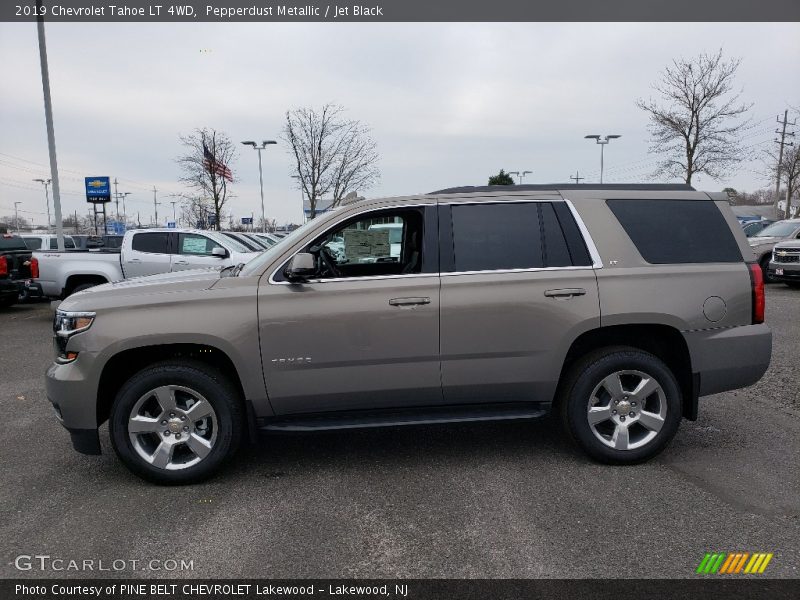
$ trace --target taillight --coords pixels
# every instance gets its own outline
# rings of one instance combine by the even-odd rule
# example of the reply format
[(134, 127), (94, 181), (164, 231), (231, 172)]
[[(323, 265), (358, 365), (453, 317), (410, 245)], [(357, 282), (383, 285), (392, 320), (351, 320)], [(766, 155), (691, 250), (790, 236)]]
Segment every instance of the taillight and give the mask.
[(33, 257), (30, 261), (30, 272), (32, 278), (39, 278), (39, 267), (38, 258)]
[(0, 276), (4, 275), (8, 275), (8, 267), (7, 258), (4, 256), (0, 256)]
[(752, 263), (748, 265), (749, 269), (751, 282), (752, 310), (752, 324), (759, 324), (764, 322), (765, 310), (765, 296), (763, 272), (759, 264)]

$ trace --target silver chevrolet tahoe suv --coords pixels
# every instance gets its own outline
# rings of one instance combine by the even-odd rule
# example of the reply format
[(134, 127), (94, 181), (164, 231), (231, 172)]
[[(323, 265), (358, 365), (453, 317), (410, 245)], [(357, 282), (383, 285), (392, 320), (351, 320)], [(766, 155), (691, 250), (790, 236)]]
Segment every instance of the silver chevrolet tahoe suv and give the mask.
[[(682, 419), (696, 420), (699, 397), (754, 384), (771, 362), (771, 332), (764, 322), (763, 275), (724, 196), (672, 185), (588, 186), (553, 185), (449, 189), (421, 196), (365, 200), (336, 209), (308, 222), (250, 263), (215, 271), (187, 271), (102, 285), (70, 297), (59, 306), (54, 322), (55, 360), (46, 373), (47, 394), (78, 452), (100, 454), (98, 427), (108, 420), (111, 443), (120, 459), (136, 474), (159, 483), (188, 483), (209, 476), (247, 440), (255, 440), (262, 431), (290, 432), (452, 422), (533, 419), (555, 412), (569, 435), (591, 458), (608, 463), (637, 463), (655, 456), (671, 441)], [(399, 244), (388, 236), (400, 228)]]

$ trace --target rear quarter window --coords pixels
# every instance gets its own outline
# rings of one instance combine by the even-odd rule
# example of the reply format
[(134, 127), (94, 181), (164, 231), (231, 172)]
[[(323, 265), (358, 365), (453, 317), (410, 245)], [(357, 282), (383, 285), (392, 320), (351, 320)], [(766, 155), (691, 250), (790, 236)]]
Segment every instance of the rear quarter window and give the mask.
[(709, 263), (719, 262), (724, 263), (742, 262), (743, 258), (736, 241), (727, 223), (714, 202), (701, 200), (643, 199), (608, 199), (607, 204), (646, 262), (653, 264)]

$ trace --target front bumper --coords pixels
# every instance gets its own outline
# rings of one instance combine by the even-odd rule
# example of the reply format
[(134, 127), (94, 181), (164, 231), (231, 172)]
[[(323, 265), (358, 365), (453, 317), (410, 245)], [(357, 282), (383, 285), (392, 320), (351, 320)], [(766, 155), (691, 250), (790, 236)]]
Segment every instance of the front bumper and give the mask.
[(766, 324), (759, 324), (722, 329), (684, 332), (691, 356), (693, 372), (699, 374), (700, 384), (699, 395), (703, 396), (746, 387), (754, 384), (759, 381), (769, 367), (772, 347), (772, 332)]
[[(793, 281), (800, 282), (800, 263), (778, 263), (771, 261), (768, 267), (768, 274), (776, 280), (781, 281)], [(778, 273), (779, 269), (782, 273)]]
[(82, 351), (74, 362), (66, 364), (52, 363), (45, 373), (45, 385), (47, 398), (53, 405), (57, 418), (70, 433), (74, 450), (86, 454), (100, 454), (97, 415), (97, 394), (98, 382), (91, 376), (93, 364), (96, 358), (96, 353)]

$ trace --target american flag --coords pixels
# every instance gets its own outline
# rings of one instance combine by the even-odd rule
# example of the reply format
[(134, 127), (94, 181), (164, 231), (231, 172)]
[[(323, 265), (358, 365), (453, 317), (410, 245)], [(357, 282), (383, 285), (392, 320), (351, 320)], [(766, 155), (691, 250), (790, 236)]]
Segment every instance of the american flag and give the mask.
[(217, 161), (206, 145), (205, 142), (203, 145), (204, 159), (203, 163), (206, 170), (210, 173), (214, 173), (229, 181), (233, 182), (232, 172), (225, 164), (220, 161)]

